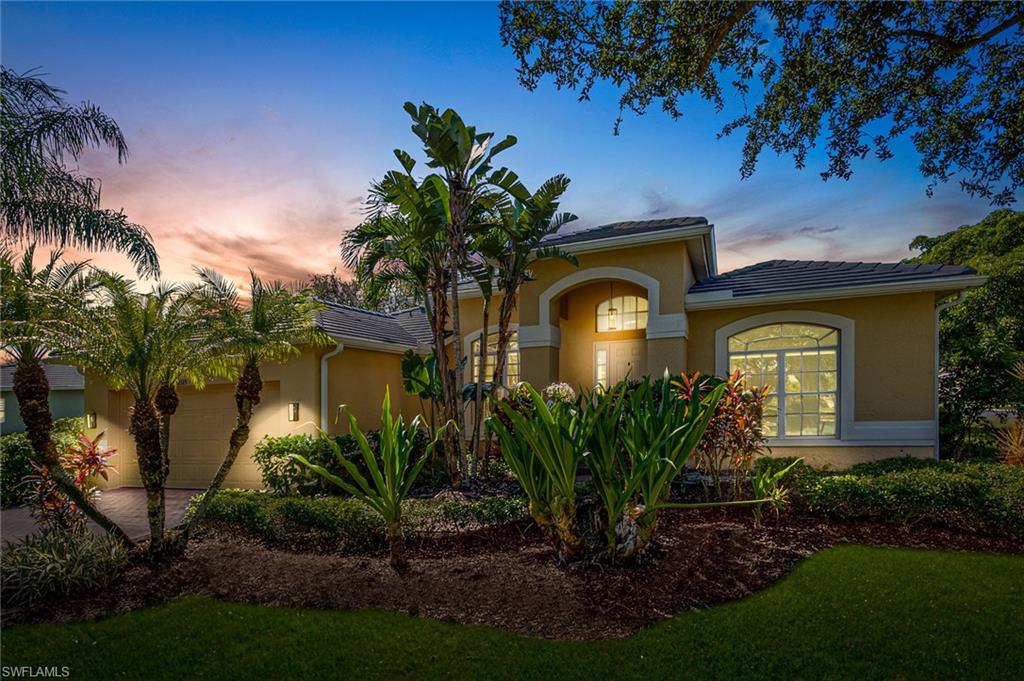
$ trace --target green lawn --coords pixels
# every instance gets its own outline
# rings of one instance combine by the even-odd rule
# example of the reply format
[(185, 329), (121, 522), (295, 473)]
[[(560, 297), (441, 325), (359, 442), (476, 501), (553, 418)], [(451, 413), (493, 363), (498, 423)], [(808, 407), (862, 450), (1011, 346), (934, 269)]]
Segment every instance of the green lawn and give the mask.
[(780, 584), (742, 601), (683, 615), (624, 640), (581, 643), (534, 640), (499, 631), (378, 612), (330, 612), (275, 608), (190, 599), (90, 624), (19, 627), (3, 630), (3, 666), (70, 666), (73, 679), (271, 678), (404, 679), (439, 678), (535, 679), (750, 679), (998, 679), (1021, 678), (1024, 668), (1024, 557), (842, 546), (813, 556)]

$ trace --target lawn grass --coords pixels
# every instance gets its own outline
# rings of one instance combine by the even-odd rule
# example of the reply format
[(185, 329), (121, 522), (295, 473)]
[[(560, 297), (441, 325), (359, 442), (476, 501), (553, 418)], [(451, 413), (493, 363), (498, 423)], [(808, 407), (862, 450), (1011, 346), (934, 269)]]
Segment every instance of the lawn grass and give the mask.
[(617, 679), (1018, 679), (1024, 669), (1024, 557), (847, 546), (828, 550), (811, 557), (784, 581), (750, 598), (674, 618), (624, 640), (579, 643), (529, 639), (494, 629), (466, 626), (381, 612), (330, 612), (231, 604), (199, 599), (188, 599), (94, 623), (16, 627), (2, 631), (3, 666), (70, 666), (73, 679), (329, 679)]

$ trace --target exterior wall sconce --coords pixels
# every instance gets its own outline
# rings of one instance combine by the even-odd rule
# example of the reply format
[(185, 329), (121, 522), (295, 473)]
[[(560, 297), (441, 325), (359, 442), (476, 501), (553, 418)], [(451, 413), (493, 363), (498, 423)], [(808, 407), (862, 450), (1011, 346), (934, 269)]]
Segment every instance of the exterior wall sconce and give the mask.
[(86, 422), (86, 429), (95, 429), (97, 426), (97, 415), (95, 411), (93, 411), (86, 414), (85, 418)]
[(288, 422), (297, 422), (299, 419), (299, 402), (290, 402), (288, 405)]

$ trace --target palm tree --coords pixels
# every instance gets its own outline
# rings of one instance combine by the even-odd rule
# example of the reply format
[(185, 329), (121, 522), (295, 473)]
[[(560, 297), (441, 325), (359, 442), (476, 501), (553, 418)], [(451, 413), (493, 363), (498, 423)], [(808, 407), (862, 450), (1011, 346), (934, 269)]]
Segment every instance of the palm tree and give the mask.
[[(352, 268), (372, 300), (394, 286), (410, 288), (418, 291), (431, 327), (435, 360), (441, 388), (442, 420), (446, 420), (456, 392), (462, 387), (456, 385), (446, 345), (448, 337), (450, 274), (447, 264), (447, 241), (444, 228), (444, 217), (433, 188), (424, 183), (418, 185), (406, 175), (391, 173), (385, 180), (371, 187), (369, 203), (370, 217), (348, 233), (342, 243), (342, 253), (345, 263)], [(460, 478), (459, 440), (457, 428), (447, 429), (444, 446), (446, 473), (451, 482)], [(393, 195), (404, 186), (403, 209), (389, 199)]]
[[(407, 218), (441, 225), (446, 240), (441, 270), (434, 272), (433, 297), (444, 304), (435, 310), (435, 353), (440, 363), (444, 380), (443, 421), (461, 422), (464, 363), (458, 355), (451, 364), (444, 343), (450, 309), (451, 331), (455, 338), (461, 338), (461, 327), (458, 284), (463, 270), (469, 260), (468, 238), (480, 225), (474, 223), (476, 217), (491, 210), (509, 195), (525, 201), (530, 195), (516, 174), (505, 168), (494, 169), (491, 163), (495, 156), (516, 143), (516, 138), (510, 135), (492, 146), (493, 132), (478, 132), (450, 108), (442, 112), (427, 104), (418, 107), (409, 101), (403, 106), (413, 121), (412, 131), (419, 139), (427, 159), (427, 167), (435, 170), (418, 182), (412, 174), (416, 162), (409, 153), (398, 149), (394, 152), (403, 170), (389, 172), (379, 184), (382, 197), (397, 212)], [(445, 448), (447, 461), (453, 457), (461, 463), (458, 475), (450, 479), (455, 485), (467, 471), (463, 443), (456, 429), (445, 429)]]
[(546, 259), (561, 259), (578, 266), (576, 257), (563, 249), (543, 245), (543, 240), (548, 236), (555, 233), (564, 225), (577, 219), (575, 215), (568, 213), (558, 213), (559, 203), (570, 182), (569, 178), (560, 174), (549, 179), (524, 202), (516, 200), (502, 212), (502, 223), (506, 238), (506, 248), (504, 256), (498, 260), (498, 282), (502, 295), (499, 311), (497, 349), (492, 384), (498, 386), (503, 384), (510, 340), (510, 330), (512, 315), (517, 305), (519, 288), (530, 278), (530, 268), (535, 262)]
[(221, 487), (240, 451), (249, 438), (249, 426), (255, 407), (260, 403), (263, 384), (259, 366), (266, 362), (282, 362), (301, 353), (301, 348), (306, 345), (328, 345), (331, 339), (316, 325), (316, 313), (323, 309), (323, 305), (314, 299), (307, 290), (293, 291), (280, 282), (265, 283), (250, 269), (250, 301), (246, 306), (235, 284), (211, 269), (196, 269), (202, 285), (197, 292), (199, 304), (211, 312), (212, 328), (222, 335), (239, 370), (235, 391), (237, 414), (236, 424), (231, 433), (225, 458), (187, 523), (180, 526), (182, 543), (187, 542), (191, 528), (201, 521), (214, 497)]
[(57, 450), (51, 438), (53, 422), (49, 406), (49, 384), (42, 363), (48, 352), (48, 346), (59, 345), (62, 339), (78, 335), (79, 330), (67, 321), (71, 309), (81, 306), (86, 296), (95, 283), (95, 278), (88, 273), (86, 262), (61, 262), (62, 251), (54, 251), (45, 265), (37, 270), (34, 266), (35, 244), (28, 246), (19, 261), (7, 248), (0, 252), (0, 289), (3, 293), (0, 309), (0, 349), (17, 363), (12, 386), (19, 403), (20, 412), (38, 464), (46, 466), (63, 493), (70, 499), (90, 518), (106, 531), (131, 547), (132, 541), (120, 527), (98, 509), (61, 467)]
[[(110, 388), (129, 391), (132, 397), (129, 430), (134, 440), (141, 479), (147, 495), (147, 513), (150, 529), (150, 553), (159, 554), (165, 550), (165, 507), (164, 488), (170, 469), (168, 454), (162, 436), (162, 421), (171, 415), (162, 413), (157, 397), (168, 378), (188, 380), (200, 389), (204, 386), (208, 368), (187, 362), (186, 357), (197, 348), (196, 332), (201, 326), (201, 310), (194, 304), (188, 288), (170, 284), (159, 284), (149, 293), (137, 293), (132, 283), (121, 277), (103, 276), (99, 304), (82, 314), (80, 338), (66, 343), (63, 349), (68, 359), (103, 377)], [(199, 344), (198, 355), (207, 354)]]
[(129, 221), (123, 212), (100, 208), (100, 182), (68, 171), (64, 163), (66, 156), (77, 162), (85, 148), (109, 147), (116, 151), (119, 163), (127, 159), (127, 144), (116, 122), (92, 104), (84, 103), (76, 107), (67, 105), (62, 98), (63, 91), (28, 73), (19, 74), (0, 66), (0, 121), (2, 125), (0, 191), (0, 220), (5, 240), (22, 243), (35, 242), (93, 250), (113, 249), (125, 254), (141, 275), (155, 275), (160, 271), (157, 254), (146, 229)]

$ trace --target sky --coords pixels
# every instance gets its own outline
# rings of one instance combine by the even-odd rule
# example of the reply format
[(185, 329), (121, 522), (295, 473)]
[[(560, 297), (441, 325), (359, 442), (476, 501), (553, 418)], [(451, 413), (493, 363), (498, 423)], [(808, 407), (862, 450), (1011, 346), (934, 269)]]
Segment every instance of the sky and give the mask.
[[(193, 266), (213, 267), (241, 281), (250, 267), (265, 277), (290, 281), (342, 267), (338, 245), (345, 231), (359, 223), (368, 183), (397, 167), (393, 148), (418, 152), (403, 105), (406, 100), (453, 108), (479, 129), (518, 136), (519, 144), (498, 157), (532, 187), (561, 172), (573, 179), (562, 208), (579, 216), (575, 229), (622, 220), (701, 215), (716, 226), (720, 271), (775, 258), (890, 261), (910, 256), (907, 244), (918, 234), (936, 235), (982, 219), (993, 207), (962, 193), (955, 182), (939, 187), (930, 199), (917, 168), (919, 159), (907, 140), (893, 147), (897, 157), (883, 163), (871, 158), (855, 164), (853, 179), (822, 182), (823, 156), (812, 154), (805, 170), (795, 169), (792, 159), (765, 153), (753, 178), (740, 180), (742, 134), (717, 140), (716, 134), (740, 104), (730, 101), (724, 114), (716, 114), (711, 105), (694, 99), (684, 118), (675, 121), (655, 107), (642, 117), (626, 113), (619, 136), (612, 135), (618, 111), (616, 90), (600, 85), (586, 103), (546, 81), (533, 93), (518, 85), (513, 54), (501, 45), (496, 3), (0, 3), (0, 60), (17, 72), (34, 69), (66, 91), (68, 102), (92, 101), (118, 121), (127, 139), (131, 156), (123, 166), (107, 151), (88, 152), (79, 162), (81, 172), (101, 179), (103, 204), (148, 227), (160, 256), (164, 280), (191, 279)], [(123, 257), (110, 253), (91, 256), (94, 263), (129, 274), (133, 271)]]

